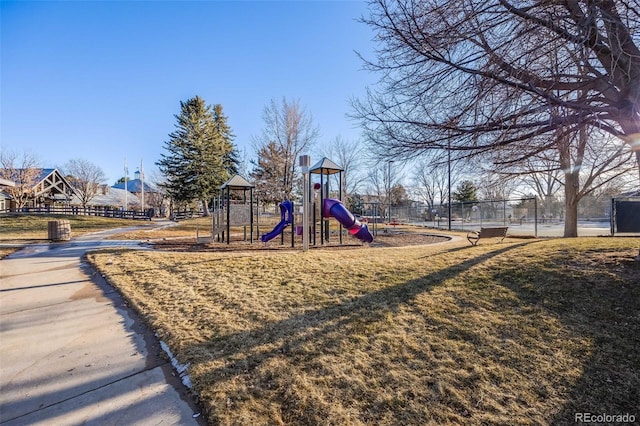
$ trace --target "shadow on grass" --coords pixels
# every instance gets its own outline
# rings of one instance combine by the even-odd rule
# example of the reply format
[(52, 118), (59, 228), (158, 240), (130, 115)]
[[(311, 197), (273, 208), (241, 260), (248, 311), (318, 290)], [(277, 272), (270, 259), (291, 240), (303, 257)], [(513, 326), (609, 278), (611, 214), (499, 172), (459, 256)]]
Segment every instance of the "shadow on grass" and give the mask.
[[(459, 252), (467, 252), (471, 257), (460, 262), (417, 279), (408, 281), (402, 284), (367, 293), (338, 304), (313, 310), (248, 331), (216, 336), (209, 340), (183, 349), (184, 354), (197, 354), (192, 358), (200, 358), (204, 352), (208, 361), (224, 361), (225, 365), (199, 373), (198, 382), (208, 384), (224, 381), (242, 380), (271, 359), (284, 356), (297, 361), (311, 362), (310, 357), (315, 356), (304, 350), (304, 346), (310, 343), (322, 342), (323, 352), (329, 354), (340, 351), (341, 340), (351, 336), (366, 334), (370, 327), (378, 321), (383, 324), (387, 314), (397, 311), (399, 306), (411, 303), (418, 296), (430, 291), (444, 281), (451, 279), (488, 260), (520, 247), (534, 243), (530, 241), (508, 245), (473, 255), (474, 247), (456, 247), (439, 253), (439, 255), (449, 255)], [(285, 422), (293, 424), (307, 424), (309, 420), (302, 417), (297, 418), (290, 411)], [(217, 417), (216, 408), (210, 407), (209, 420), (213, 422), (224, 422)], [(370, 413), (371, 418), (366, 420), (374, 423), (381, 420)], [(240, 399), (247, 399), (246, 395), (232, 395)], [(186, 358), (186, 362), (199, 361)]]
[[(456, 310), (447, 313), (454, 327), (437, 331), (442, 341), (467, 344), (471, 360), (482, 364), (484, 355), (495, 370), (484, 370), (483, 376), (466, 379), (463, 372), (445, 384), (423, 381), (422, 386), (433, 387), (434, 400), (425, 392), (415, 404), (413, 395), (382, 403), (370, 394), (352, 393), (340, 400), (349, 379), (334, 377), (336, 392), (330, 396), (348, 407), (350, 398), (362, 397), (366, 409), (350, 411), (360, 423), (382, 424), (391, 417), (395, 424), (417, 424), (416, 419), (444, 423), (507, 424), (569, 424), (575, 422), (575, 413), (614, 414), (631, 413), (640, 418), (640, 317), (638, 313), (640, 298), (640, 267), (620, 254), (589, 253), (565, 255), (554, 246), (548, 248), (537, 239), (514, 244), (479, 247), (459, 246), (426, 256), (415, 257), (415, 261), (426, 262), (432, 255), (461, 260), (444, 268), (398, 285), (347, 298), (336, 304), (312, 309), (279, 321), (264, 323), (251, 330), (214, 336), (207, 341), (180, 348), (181, 362), (190, 362), (200, 388), (211, 423), (224, 423), (239, 413), (233, 411), (234, 401), (256, 400), (259, 405), (268, 400), (267, 393), (281, 405), (280, 417), (286, 424), (313, 424), (324, 418), (329, 423), (341, 423), (327, 417), (331, 408), (317, 406), (322, 397), (306, 399), (308, 413), (301, 412), (304, 395), (291, 396), (298, 391), (297, 372), (316, 377), (322, 373), (309, 370), (326, 368), (315, 357), (323, 357), (348, 363), (350, 354), (344, 352), (352, 339), (367, 338), (385, 330), (398, 312), (424, 294), (440, 294), (438, 286), (448, 279), (461, 285), (444, 288), (456, 301), (461, 312), (479, 314), (456, 327), (460, 318)], [(514, 308), (503, 318), (520, 321), (519, 313), (561, 323), (562, 334), (546, 333), (544, 327), (537, 333), (505, 323), (493, 328), (484, 328), (482, 310), (475, 308), (485, 300), (467, 300), (462, 292), (477, 273), (485, 273), (484, 279), (470, 284), (484, 286), (484, 297), (501, 286), (516, 295), (497, 307), (487, 303), (488, 309)], [(509, 332), (525, 355), (509, 367), (510, 376), (489, 375), (509, 359), (501, 357), (506, 349), (493, 346), (500, 331), (511, 328), (525, 331), (522, 336)], [(486, 390), (496, 390), (503, 399), (490, 406), (469, 397), (478, 395), (473, 390), (456, 400), (451, 394), (459, 384), (471, 389), (479, 383)], [(559, 380), (549, 380), (543, 389), (535, 379), (523, 375), (540, 367), (530, 355), (543, 355), (556, 367), (546, 369), (547, 377), (558, 374)], [(399, 357), (393, 359), (409, 368), (418, 368), (425, 377), (436, 366), (421, 353), (416, 353), (417, 361), (409, 362)], [(565, 364), (557, 363), (553, 350), (558, 346), (569, 354), (578, 371), (574, 376), (562, 374)], [(362, 369), (378, 379), (390, 365), (373, 358)], [(527, 385), (513, 388), (533, 390), (528, 400), (500, 386), (508, 382), (528, 381)], [(455, 375), (467, 367), (456, 363), (456, 346), (445, 345), (442, 350), (454, 355), (446, 366)], [(555, 403), (544, 405), (547, 393), (554, 383), (559, 383)], [(562, 345), (558, 338), (577, 343), (588, 342), (583, 349)], [(513, 249), (530, 250), (513, 257), (527, 262), (508, 262)], [(424, 324), (410, 324), (418, 334), (425, 331)], [(530, 348), (540, 336), (546, 346)], [(371, 392), (397, 391), (381, 385)], [(430, 315), (429, 310), (423, 310), (418, 322)], [(451, 411), (436, 419), (442, 407)], [(530, 409), (525, 413), (515, 413), (514, 408)], [(421, 345), (430, 346), (430, 340), (421, 340)], [(358, 350), (367, 350), (364, 343)]]
[[(568, 262), (560, 256), (551, 260), (555, 263), (551, 269), (547, 259), (544, 266), (536, 262), (524, 265), (508, 265), (495, 275), (495, 282), (514, 291), (522, 301), (542, 308), (557, 317), (573, 336), (589, 339), (592, 345), (591, 350), (582, 362), (583, 374), (570, 391), (565, 406), (550, 420), (550, 424), (576, 424), (576, 413), (619, 415), (627, 413), (635, 416), (636, 422), (640, 417), (640, 265), (631, 259), (620, 256), (594, 262), (594, 258), (573, 258)], [(525, 277), (527, 280), (513, 280), (515, 275)]]

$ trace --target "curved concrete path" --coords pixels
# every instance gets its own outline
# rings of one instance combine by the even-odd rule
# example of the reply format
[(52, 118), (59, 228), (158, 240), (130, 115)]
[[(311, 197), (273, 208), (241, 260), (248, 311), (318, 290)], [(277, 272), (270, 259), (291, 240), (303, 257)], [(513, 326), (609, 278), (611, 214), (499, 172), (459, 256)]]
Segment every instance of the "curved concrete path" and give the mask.
[(29, 246), (0, 261), (0, 424), (5, 425), (137, 425), (204, 424), (197, 409), (163, 353), (156, 338), (125, 305), (119, 294), (86, 265), (82, 259), (88, 250), (106, 246), (139, 245), (139, 242), (102, 240), (109, 233), (99, 233), (76, 238), (66, 243), (38, 244)]

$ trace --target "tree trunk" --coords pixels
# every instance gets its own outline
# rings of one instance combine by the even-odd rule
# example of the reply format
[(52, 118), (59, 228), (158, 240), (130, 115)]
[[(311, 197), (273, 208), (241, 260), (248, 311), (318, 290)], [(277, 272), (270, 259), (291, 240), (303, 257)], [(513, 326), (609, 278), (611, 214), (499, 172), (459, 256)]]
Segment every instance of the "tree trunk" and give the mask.
[(208, 217), (210, 216), (210, 212), (208, 206), (208, 204), (206, 200), (202, 200), (203, 215), (206, 217)]
[(575, 173), (565, 173), (565, 211), (564, 234), (564, 238), (576, 237), (578, 236), (577, 229), (577, 218), (578, 196), (578, 175)]

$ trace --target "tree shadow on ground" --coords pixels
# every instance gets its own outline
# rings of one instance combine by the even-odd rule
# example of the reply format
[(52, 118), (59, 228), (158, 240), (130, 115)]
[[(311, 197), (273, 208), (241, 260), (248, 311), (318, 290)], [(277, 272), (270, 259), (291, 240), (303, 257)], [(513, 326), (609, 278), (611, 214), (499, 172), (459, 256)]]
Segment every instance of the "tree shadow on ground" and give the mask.
[[(340, 350), (336, 345), (336, 340), (366, 332), (377, 322), (384, 323), (386, 315), (392, 314), (402, 306), (410, 304), (419, 296), (432, 290), (444, 281), (449, 280), (488, 260), (512, 250), (533, 243), (528, 241), (520, 243), (493, 247), (487, 252), (479, 252), (470, 247), (455, 247), (444, 251), (443, 255), (450, 256), (458, 252), (467, 254), (466, 259), (440, 270), (401, 284), (366, 293), (336, 304), (312, 310), (246, 331), (216, 336), (207, 341), (187, 347), (181, 352), (199, 357), (206, 353), (207, 362), (213, 362), (218, 366), (199, 373), (199, 382), (212, 384), (221, 381), (248, 380), (248, 376), (260, 375), (256, 371), (262, 365), (274, 359), (282, 357), (309, 362), (310, 354), (303, 349), (308, 343), (322, 341), (325, 355)], [(267, 388), (278, 388), (277, 377), (262, 377), (262, 383), (251, 385), (256, 397)], [(221, 407), (204, 407), (209, 413), (211, 423), (224, 422), (215, 411)], [(288, 417), (285, 422), (292, 424), (308, 424), (308, 419), (301, 417)], [(233, 399), (243, 400), (252, 397), (239, 393), (229, 396), (229, 402)], [(366, 420), (375, 423), (381, 419), (370, 413), (371, 418)]]
[[(574, 256), (568, 261), (560, 256), (554, 259), (555, 265), (542, 265), (535, 263), (506, 267), (494, 277), (496, 283), (514, 291), (522, 301), (541, 307), (557, 317), (573, 336), (588, 340), (591, 344), (590, 352), (582, 362), (583, 370), (582, 376), (571, 388), (566, 403), (548, 423), (556, 425), (576, 424), (576, 413), (586, 413), (615, 415), (628, 413), (635, 416), (636, 422), (640, 417), (640, 318), (638, 314), (640, 303), (640, 265), (624, 254), (617, 253), (605, 256), (601, 252), (591, 256), (587, 255), (579, 259)], [(527, 280), (519, 281), (509, 279), (516, 269)]]

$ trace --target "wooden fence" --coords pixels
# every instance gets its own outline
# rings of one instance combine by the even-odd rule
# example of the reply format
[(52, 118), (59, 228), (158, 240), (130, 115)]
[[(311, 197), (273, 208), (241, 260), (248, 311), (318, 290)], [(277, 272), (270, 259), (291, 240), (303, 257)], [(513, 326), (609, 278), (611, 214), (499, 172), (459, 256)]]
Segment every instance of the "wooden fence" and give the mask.
[(88, 216), (93, 216), (125, 219), (150, 220), (154, 215), (153, 207), (144, 211), (139, 211), (115, 209), (95, 207), (71, 207), (25, 207), (18, 209), (6, 209), (0, 213), (19, 214), (44, 214)]

